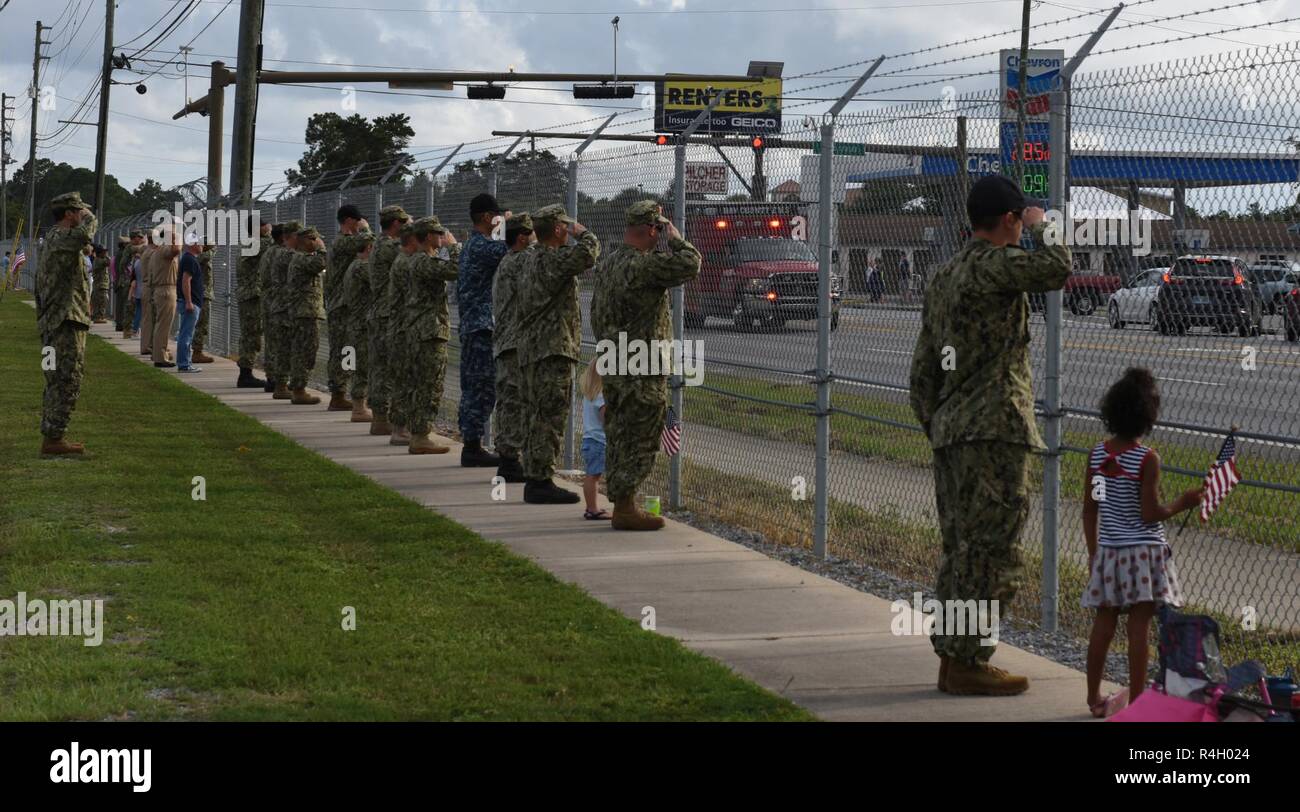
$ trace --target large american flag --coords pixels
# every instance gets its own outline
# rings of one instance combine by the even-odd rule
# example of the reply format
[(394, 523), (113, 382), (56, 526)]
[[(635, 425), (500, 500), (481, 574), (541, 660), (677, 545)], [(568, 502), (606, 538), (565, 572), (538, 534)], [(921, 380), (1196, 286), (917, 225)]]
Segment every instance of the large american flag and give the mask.
[(1200, 508), (1200, 520), (1206, 523), (1227, 495), (1240, 480), (1236, 464), (1236, 451), (1234, 435), (1230, 433), (1225, 440), (1216, 460), (1205, 477), (1204, 484), (1205, 493)]
[(661, 446), (665, 454), (672, 456), (677, 454), (680, 449), (682, 426), (675, 413), (674, 409), (670, 406), (667, 410), (664, 427), (661, 433)]

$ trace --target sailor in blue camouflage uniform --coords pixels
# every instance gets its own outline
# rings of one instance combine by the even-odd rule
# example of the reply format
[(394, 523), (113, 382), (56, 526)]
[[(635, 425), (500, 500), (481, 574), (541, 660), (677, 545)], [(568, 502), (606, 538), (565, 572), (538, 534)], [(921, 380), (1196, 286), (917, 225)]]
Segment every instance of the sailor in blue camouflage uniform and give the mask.
[(461, 463), (462, 467), (497, 467), (501, 461), (482, 447), (482, 438), (496, 402), (493, 349), (494, 337), (492, 290), (495, 273), (508, 248), (504, 241), (493, 239), (494, 225), (503, 212), (491, 194), (479, 194), (470, 201), (470, 215), (473, 231), (461, 251), (456, 291), (458, 308), (460, 348), (459, 370), (461, 395), (458, 412), (458, 422), (463, 444)]
[[(974, 236), (934, 277), (926, 293), (910, 377), (910, 403), (931, 444), (942, 549), (935, 590), (939, 602), (973, 602), (991, 615), (994, 600), (1003, 608), (1014, 598), (1024, 572), (1018, 544), (1029, 506), (1028, 469), (1032, 451), (1044, 448), (1035, 422), (1030, 343), (1028, 294), (1061, 289), (1070, 273), (1071, 257), (1059, 238), (1045, 239), (1042, 209), (1030, 206), (1017, 184), (1002, 176), (985, 176), (971, 187), (966, 206)], [(938, 689), (955, 694), (1012, 695), (1028, 690), (1028, 679), (989, 665), (995, 641), (981, 630), (936, 628), (931, 643), (940, 658)], [(1034, 251), (1019, 247), (1023, 227), (1028, 229), (1038, 246)]]

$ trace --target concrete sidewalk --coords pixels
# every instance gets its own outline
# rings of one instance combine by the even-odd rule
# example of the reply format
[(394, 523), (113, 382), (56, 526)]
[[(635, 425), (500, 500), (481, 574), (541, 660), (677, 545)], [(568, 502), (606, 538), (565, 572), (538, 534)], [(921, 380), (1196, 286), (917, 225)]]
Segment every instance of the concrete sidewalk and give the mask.
[[(325, 406), (294, 406), (257, 390), (236, 389), (237, 365), (221, 357), (199, 373), (178, 378), (294, 440), (512, 549), (638, 622), (646, 607), (654, 607), (657, 629), (831, 721), (1033, 721), (1086, 719), (1084, 675), (1050, 660), (1001, 644), (994, 663), (1032, 678), (1029, 693), (1015, 698), (952, 697), (935, 690), (938, 663), (925, 637), (892, 635), (890, 603), (682, 524), (671, 522), (660, 533), (614, 533), (606, 523), (582, 521), (581, 506), (535, 506), (522, 504), (522, 485), (509, 485), (505, 502), (491, 499), (493, 469), (460, 469), (458, 444), (445, 456), (413, 456), (368, 433), (369, 424), (351, 424), (348, 413), (326, 411)], [(95, 325), (91, 332), (144, 363), (136, 340), (124, 341), (106, 325)]]

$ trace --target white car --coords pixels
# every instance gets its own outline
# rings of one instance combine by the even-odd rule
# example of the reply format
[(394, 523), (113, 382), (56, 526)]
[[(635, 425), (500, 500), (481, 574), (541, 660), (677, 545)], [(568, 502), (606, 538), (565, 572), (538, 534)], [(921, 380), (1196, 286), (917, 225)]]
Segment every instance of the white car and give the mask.
[(1156, 321), (1154, 311), (1157, 295), (1162, 285), (1165, 268), (1156, 268), (1141, 272), (1132, 278), (1129, 283), (1111, 294), (1108, 303), (1108, 320), (1112, 329), (1122, 329), (1129, 323), (1144, 323), (1154, 325)]

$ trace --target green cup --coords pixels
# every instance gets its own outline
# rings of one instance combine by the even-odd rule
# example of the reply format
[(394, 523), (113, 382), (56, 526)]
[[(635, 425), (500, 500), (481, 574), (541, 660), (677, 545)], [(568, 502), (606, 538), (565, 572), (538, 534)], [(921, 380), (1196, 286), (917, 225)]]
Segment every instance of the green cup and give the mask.
[(659, 495), (654, 495), (652, 496), (647, 496), (645, 502), (645, 511), (650, 514), (656, 516), (661, 515), (661, 501)]

